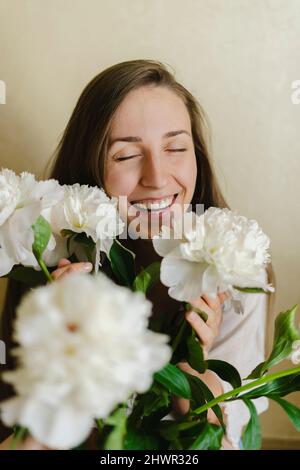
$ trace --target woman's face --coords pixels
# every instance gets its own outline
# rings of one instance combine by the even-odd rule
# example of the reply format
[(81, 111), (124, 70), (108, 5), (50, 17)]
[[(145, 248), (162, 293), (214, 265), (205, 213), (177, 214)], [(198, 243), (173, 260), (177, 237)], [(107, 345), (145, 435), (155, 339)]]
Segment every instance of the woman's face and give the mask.
[(189, 114), (182, 99), (169, 89), (157, 86), (144, 86), (129, 93), (118, 108), (112, 122), (109, 148), (105, 166), (104, 179), (104, 188), (109, 196), (126, 196), (128, 201), (119, 208), (122, 218), (127, 217), (127, 223), (141, 221), (138, 231), (143, 238), (150, 238), (157, 233), (161, 225), (179, 210), (185, 210), (185, 205), (190, 204), (194, 193), (197, 174), (197, 168)]

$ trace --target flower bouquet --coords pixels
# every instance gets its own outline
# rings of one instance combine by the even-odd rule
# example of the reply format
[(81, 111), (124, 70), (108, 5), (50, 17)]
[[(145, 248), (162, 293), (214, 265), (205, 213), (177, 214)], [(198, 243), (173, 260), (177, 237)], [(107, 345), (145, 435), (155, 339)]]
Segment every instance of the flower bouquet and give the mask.
[[(211, 208), (200, 216), (188, 212), (171, 227), (163, 227), (161, 234), (153, 239), (154, 249), (164, 258), (136, 273), (134, 253), (124, 248), (117, 238), (124, 228), (118, 213), (116, 201), (108, 198), (102, 190), (81, 185), (61, 186), (54, 180), (38, 182), (28, 172), (16, 176), (10, 169), (0, 172), (0, 275), (26, 283), (31, 289), (18, 307), (13, 336), (19, 346), (14, 351), (18, 364), (16, 370), (3, 373), (3, 380), (13, 385), (16, 396), (0, 404), (1, 419), (7, 426), (15, 426), (15, 443), (29, 433), (51, 449), (87, 448), (90, 436), (96, 434), (95, 449), (159, 449), (182, 450), (220, 449), (226, 428), (220, 404), (241, 399), (249, 409), (250, 419), (243, 432), (243, 448), (258, 449), (262, 445), (259, 420), (253, 400), (263, 396), (276, 401), (286, 412), (296, 429), (300, 431), (300, 410), (282, 397), (300, 389), (300, 366), (273, 373), (269, 369), (288, 357), (296, 364), (300, 363), (299, 332), (294, 325), (296, 306), (279, 314), (276, 320), (273, 348), (267, 360), (256, 366), (244, 382), (234, 366), (222, 360), (207, 360), (194, 331), (183, 318), (178, 329), (167, 334), (151, 331), (151, 304), (145, 296), (158, 280), (169, 287), (169, 296), (184, 302), (199, 295), (229, 292), (234, 309), (239, 310), (235, 292), (268, 294), (274, 288), (265, 282), (264, 271), (269, 259), (269, 240), (256, 223), (224, 209)], [(181, 370), (176, 366), (183, 357), (200, 374), (210, 369), (232, 386), (232, 390), (216, 397), (199, 377)], [(58, 282), (52, 282), (51, 272), (63, 256), (73, 261), (91, 261), (94, 266), (93, 276), (72, 274)], [(173, 396), (189, 399), (189, 412), (176, 419), (170, 419)], [(98, 270), (103, 253), (108, 258), (110, 278)], [(210, 408), (219, 420), (219, 425), (211, 424), (206, 417)], [(194, 308), (205, 321), (204, 313)]]

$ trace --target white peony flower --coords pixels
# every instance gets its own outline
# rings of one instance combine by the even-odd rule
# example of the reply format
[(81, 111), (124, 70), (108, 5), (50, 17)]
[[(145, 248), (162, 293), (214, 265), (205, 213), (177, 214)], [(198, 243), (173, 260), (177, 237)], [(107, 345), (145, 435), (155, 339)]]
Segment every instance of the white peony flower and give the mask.
[(297, 340), (293, 342), (292, 348), (293, 350), (290, 356), (290, 360), (295, 364), (300, 364), (300, 340)]
[(151, 313), (151, 302), (146, 299), (142, 293), (134, 293), (127, 289), (116, 285), (102, 273), (95, 276), (73, 273), (56, 283), (35, 289), (26, 296), (17, 311), (14, 337), (20, 346), (14, 351), (20, 364), (17, 370), (3, 374), (4, 380), (14, 386), (17, 396), (0, 404), (2, 412), (1, 419), (6, 425), (11, 426), (17, 423), (28, 428), (35, 439), (52, 448), (63, 449), (75, 447), (88, 437), (95, 418), (106, 418), (118, 404), (124, 402), (133, 392), (144, 393), (151, 387), (153, 373), (161, 369), (171, 358), (171, 349), (167, 344), (168, 336), (152, 332), (148, 328), (148, 318)]
[(0, 226), (2, 226), (10, 215), (13, 213), (17, 206), (20, 199), (19, 177), (12, 171), (8, 169), (2, 169), (0, 173)]
[[(32, 226), (40, 215), (46, 214), (51, 207), (57, 204), (63, 196), (63, 191), (57, 181), (53, 180), (43, 181), (38, 182), (32, 174), (25, 172), (19, 176), (10, 170), (5, 169), (0, 172), (0, 277), (10, 272), (13, 266), (17, 264), (21, 264), (25, 266), (30, 266), (37, 267), (37, 262), (32, 252), (32, 244), (34, 240), (34, 236)], [(51, 262), (51, 251), (56, 247), (56, 242), (53, 237), (47, 249), (46, 255)]]
[(97, 252), (102, 251), (108, 254), (114, 238), (123, 231), (124, 225), (117, 211), (117, 203), (114, 199), (110, 199), (103, 190), (97, 187), (90, 187), (86, 185), (75, 184), (71, 186), (64, 186), (64, 198), (51, 212), (51, 225), (55, 233), (60, 234), (62, 230), (66, 229), (78, 233), (84, 233), (91, 238), (96, 244)]
[(204, 294), (214, 297), (218, 292), (233, 291), (233, 286), (244, 287), (260, 287), (264, 289), (272, 290), (271, 286), (265, 284), (265, 266), (271, 260), (268, 252), (270, 240), (262, 231), (255, 220), (250, 220), (227, 209), (221, 209), (212, 207), (200, 216), (190, 212), (184, 214), (182, 219), (175, 219), (171, 234), (171, 238), (167, 239), (169, 228), (164, 227), (160, 235), (154, 237), (153, 244), (156, 251), (160, 256), (164, 257), (161, 263), (161, 282), (169, 288), (169, 294), (172, 298), (182, 301), (190, 301)]

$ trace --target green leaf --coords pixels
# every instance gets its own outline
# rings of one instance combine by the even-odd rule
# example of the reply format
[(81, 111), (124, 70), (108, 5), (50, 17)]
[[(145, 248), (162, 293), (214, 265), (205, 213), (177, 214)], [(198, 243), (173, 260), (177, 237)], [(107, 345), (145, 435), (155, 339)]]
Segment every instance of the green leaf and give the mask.
[(255, 367), (247, 378), (248, 379), (253, 379), (260, 378), (263, 374), (264, 372), (265, 362), (262, 362)]
[(126, 407), (120, 407), (111, 415), (106, 419), (105, 424), (113, 426), (113, 430), (109, 434), (105, 441), (104, 446), (104, 450), (120, 450), (124, 449), (124, 440), (126, 432), (126, 423), (127, 419), (126, 412)]
[(167, 364), (162, 370), (154, 374), (154, 379), (163, 385), (173, 394), (177, 396), (182, 397), (189, 399), (191, 398), (191, 391), (190, 387), (189, 382), (186, 377), (184, 372), (183, 372), (176, 366), (171, 364)]
[(68, 229), (62, 229), (60, 232), (61, 236), (65, 238), (69, 238), (69, 237), (77, 235), (78, 233)]
[(277, 317), (275, 323), (275, 330), (274, 335), (273, 348), (269, 357), (264, 364), (256, 367), (247, 378), (257, 378), (262, 376), (266, 371), (286, 358), (291, 354), (293, 342), (300, 338), (299, 333), (294, 323), (297, 305), (294, 305), (291, 309), (280, 313)]
[(75, 233), (74, 237), (74, 241), (86, 247), (90, 250), (92, 251), (95, 247), (96, 244), (95, 243), (91, 237), (86, 234), (87, 233), (81, 232), (83, 233)]
[(242, 384), (240, 375), (236, 368), (230, 364), (224, 361), (220, 360), (213, 360), (213, 359), (207, 361), (207, 367), (208, 369), (213, 371), (222, 379), (228, 382), (232, 385), (233, 388), (237, 388), (241, 386)]
[(70, 256), (70, 245), (72, 240), (74, 240), (75, 236), (79, 234), (78, 233), (68, 229), (64, 229), (60, 231), (60, 235), (64, 238), (67, 238), (67, 248), (69, 256)]
[(221, 444), (222, 438), (224, 434), (222, 427), (212, 424), (207, 422), (203, 430), (193, 443), (188, 450), (218, 450), (221, 448)]
[(115, 238), (109, 253), (109, 258), (111, 265), (112, 270), (119, 282), (123, 285), (132, 288), (133, 283), (135, 278), (135, 254), (126, 248)]
[(159, 450), (163, 448), (162, 445), (161, 440), (156, 436), (150, 432), (143, 429), (138, 429), (131, 427), (129, 427), (126, 434), (124, 442), (124, 450)]
[(206, 402), (205, 394), (204, 393), (202, 387), (200, 387), (198, 382), (190, 377), (188, 377), (189, 382), (190, 384), (192, 396), (191, 401), (191, 408), (192, 410), (197, 408), (205, 404)]
[(175, 440), (170, 442), (170, 446), (169, 446), (168, 450), (184, 450), (185, 448), (182, 444), (180, 440), (179, 439), (175, 439)]
[(52, 282), (53, 280), (49, 271), (46, 265), (43, 260), (42, 256), (47, 246), (51, 236), (51, 228), (48, 222), (41, 215), (32, 226), (34, 236), (34, 241), (32, 245), (32, 251), (38, 263), (42, 270), (47, 281)]
[(275, 328), (273, 349), (267, 361), (266, 367), (270, 368), (271, 367), (289, 356), (292, 351), (292, 343), (300, 338), (299, 333), (294, 324), (297, 305), (294, 305), (291, 309), (285, 312), (280, 313), (277, 317), (275, 323)]
[(158, 425), (156, 429), (159, 434), (166, 440), (168, 441), (172, 441), (177, 440), (177, 439), (179, 435), (178, 423), (174, 421), (168, 420), (162, 420)]
[[(94, 259), (95, 247), (96, 245), (92, 238), (86, 235), (86, 233), (77, 233), (77, 234), (69, 239), (70, 240), (71, 239), (75, 242), (79, 244), (83, 247), (85, 254), (89, 262), (94, 263)], [(69, 246), (68, 249), (69, 251)]]
[(276, 395), (282, 397), (290, 393), (295, 392), (300, 390), (300, 373), (294, 375), (290, 375), (273, 380), (252, 390), (239, 396), (239, 398), (258, 398), (263, 396), (268, 397), (272, 395)]
[(287, 414), (290, 420), (298, 432), (300, 431), (300, 409), (295, 405), (281, 398), (272, 396), (271, 398), (279, 404)]
[(44, 273), (42, 271), (38, 271), (30, 267), (19, 266), (15, 266), (10, 272), (10, 273), (5, 276), (4, 277), (18, 281), (30, 287), (36, 287), (40, 285), (45, 285), (46, 281)]
[(244, 398), (251, 399), (258, 398), (262, 396), (271, 397), (274, 395), (281, 397), (293, 392), (300, 390), (300, 373), (279, 378), (271, 381), (252, 390), (239, 396), (239, 398)]
[(247, 406), (249, 410), (250, 414), (250, 419), (243, 433), (242, 440), (244, 450), (257, 450), (261, 448), (262, 440), (261, 428), (259, 419), (257, 411), (255, 406), (252, 401), (247, 399), (242, 399)]
[(157, 394), (153, 392), (149, 392), (144, 395), (141, 396), (140, 401), (142, 403), (143, 407), (143, 416), (149, 416), (154, 412), (162, 408), (168, 407), (170, 403), (170, 399), (168, 390), (161, 386), (161, 390), (159, 394)]
[(51, 235), (51, 227), (44, 217), (40, 216), (32, 226), (34, 234), (34, 241), (32, 247), (33, 253), (38, 261), (42, 258), (42, 255), (46, 248), (50, 239)]
[(192, 330), (187, 339), (187, 361), (193, 369), (197, 370), (200, 373), (204, 373), (207, 368), (207, 362), (205, 361), (201, 344), (194, 330)]
[[(214, 395), (213, 394), (209, 388), (199, 377), (192, 375), (188, 373), (185, 373), (186, 376), (191, 386), (192, 381), (193, 385), (198, 387), (202, 392), (206, 403), (210, 402), (214, 399)], [(214, 412), (218, 419), (225, 432), (225, 425), (224, 423), (222, 411), (219, 405), (217, 404), (212, 407), (213, 412)]]
[(65, 229), (64, 229), (60, 232), (62, 237), (67, 238), (67, 247), (69, 255), (70, 255), (70, 250), (71, 242), (81, 245), (89, 262), (94, 263), (94, 259), (95, 247), (96, 245), (92, 238), (85, 233), (84, 232), (78, 233), (71, 230)]
[(138, 274), (134, 280), (133, 285), (133, 290), (136, 291), (140, 291), (144, 293), (145, 294), (159, 281), (160, 277), (160, 262), (154, 262), (144, 269)]

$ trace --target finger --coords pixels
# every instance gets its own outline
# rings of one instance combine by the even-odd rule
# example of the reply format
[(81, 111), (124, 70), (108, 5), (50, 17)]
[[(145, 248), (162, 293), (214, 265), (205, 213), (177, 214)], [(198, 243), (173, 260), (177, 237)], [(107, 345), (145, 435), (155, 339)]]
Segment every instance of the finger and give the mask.
[(71, 264), (71, 261), (67, 260), (69, 259), (63, 258), (59, 260), (58, 267), (60, 268), (65, 266)]
[(222, 313), (221, 308), (219, 302), (219, 300), (217, 304), (210, 301), (210, 305), (201, 297), (200, 297), (191, 302), (191, 306), (194, 307), (198, 308), (204, 312), (207, 316), (206, 323), (210, 326), (218, 325), (219, 324), (221, 320), (220, 316)]
[(215, 336), (212, 330), (202, 319), (198, 314), (192, 311), (190, 311), (185, 314), (186, 321), (187, 320), (191, 326), (195, 331), (202, 344), (204, 349), (209, 350), (213, 342)]
[(202, 298), (207, 304), (211, 309), (215, 310), (216, 308), (220, 308), (220, 300), (218, 295), (217, 294), (215, 298), (206, 294), (204, 294), (203, 293)]
[(204, 294), (203, 296), (202, 296), (204, 300), (210, 308), (211, 310), (211, 314), (210, 314), (208, 319), (208, 323), (214, 325), (214, 324), (218, 325), (221, 321), (223, 312), (222, 311), (222, 304), (218, 296), (215, 298), (212, 297)]
[(88, 263), (71, 263), (71, 264), (55, 270), (52, 274), (52, 276), (54, 280), (59, 280), (57, 279), (61, 278), (67, 274), (74, 272), (85, 272), (85, 273), (89, 272), (93, 269), (93, 265), (91, 263), (87, 262)]
[(229, 294), (226, 292), (221, 292), (223, 293), (219, 293), (218, 295), (221, 305), (225, 302), (225, 300), (229, 298)]

